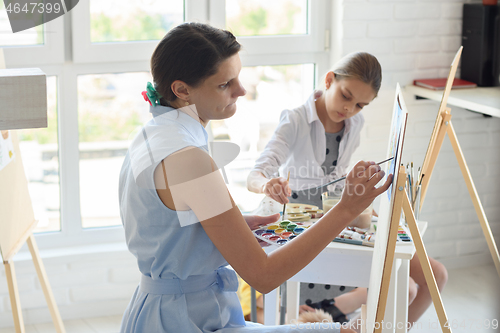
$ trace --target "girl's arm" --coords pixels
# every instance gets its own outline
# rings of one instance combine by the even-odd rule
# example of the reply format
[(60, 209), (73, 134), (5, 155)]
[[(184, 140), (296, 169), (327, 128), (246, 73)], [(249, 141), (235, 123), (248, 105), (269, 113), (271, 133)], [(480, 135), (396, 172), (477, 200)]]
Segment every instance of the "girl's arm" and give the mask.
[(155, 170), (155, 182), (159, 196), (165, 205), (171, 209), (182, 210), (192, 209), (200, 221), (206, 233), (227, 261), (245, 281), (262, 293), (266, 293), (274, 289), (304, 267), (321, 252), (342, 229), (371, 203), (375, 197), (387, 189), (391, 183), (391, 176), (381, 188), (374, 187), (384, 177), (379, 166), (360, 161), (355, 168), (357, 172), (348, 174), (346, 190), (340, 202), (322, 218), (293, 241), (268, 254), (263, 251), (228, 192), (223, 179), (209, 155), (200, 149), (192, 147), (165, 158)]
[(268, 179), (259, 171), (253, 170), (255, 171), (251, 171), (247, 179), (247, 189), (252, 192), (257, 193), (263, 193), (270, 197), (279, 203), (284, 204), (289, 202), (288, 198), (291, 194), (291, 189), (288, 182), (286, 178), (280, 177), (276, 178)]
[(270, 179), (266, 178), (262, 172), (256, 170), (252, 170), (249, 174), (247, 178), (247, 189), (252, 192), (260, 194), (260, 193), (264, 193), (263, 190), (264, 186)]
[(278, 177), (272, 178), (272, 176), (277, 174), (280, 166), (283, 164), (291, 153), (292, 148), (297, 136), (297, 115), (288, 110), (284, 110), (281, 114), (279, 123), (271, 139), (267, 144), (264, 150), (258, 158), (254, 167), (247, 178), (247, 189), (252, 192), (257, 193), (263, 193), (282, 204), (290, 202), (287, 197), (291, 195), (291, 190), (286, 179), (282, 177)]

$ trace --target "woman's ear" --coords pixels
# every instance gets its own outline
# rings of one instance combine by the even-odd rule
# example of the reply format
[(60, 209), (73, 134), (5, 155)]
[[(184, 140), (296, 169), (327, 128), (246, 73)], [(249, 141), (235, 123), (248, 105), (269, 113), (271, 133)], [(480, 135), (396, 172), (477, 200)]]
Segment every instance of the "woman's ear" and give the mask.
[(171, 84), (171, 88), (172, 92), (176, 95), (176, 97), (184, 101), (188, 101), (190, 96), (189, 97), (189, 92), (190, 88), (186, 83), (180, 80), (176, 80)]
[(336, 76), (334, 72), (330, 71), (326, 74), (325, 79), (325, 85), (326, 89), (329, 89), (331, 85), (335, 79)]

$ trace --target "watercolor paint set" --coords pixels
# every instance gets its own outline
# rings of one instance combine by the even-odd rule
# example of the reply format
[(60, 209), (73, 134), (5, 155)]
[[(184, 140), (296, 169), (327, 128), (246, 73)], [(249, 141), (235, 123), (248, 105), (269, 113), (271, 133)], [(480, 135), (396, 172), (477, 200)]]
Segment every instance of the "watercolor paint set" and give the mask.
[(262, 227), (253, 231), (255, 237), (272, 245), (283, 245), (291, 241), (298, 236), (313, 224), (315, 222), (309, 221), (301, 222), (299, 221), (283, 220)]
[[(300, 235), (316, 221), (316, 219), (310, 220), (302, 222), (298, 221), (284, 220), (267, 225), (253, 231), (255, 237), (272, 245), (282, 246), (291, 241)], [(372, 225), (369, 229), (363, 229), (355, 227), (347, 227), (332, 241), (336, 242), (373, 247), (375, 243), (376, 237), (375, 229)], [(400, 225), (398, 231), (397, 244), (411, 244), (412, 242), (408, 229), (404, 226)]]
[(400, 225), (398, 229), (398, 242), (400, 241), (404, 243), (408, 243), (411, 244), (412, 242), (410, 232), (406, 226)]
[(345, 228), (341, 232), (333, 241), (338, 242), (350, 244), (368, 246), (373, 247), (375, 242), (375, 233), (368, 229), (364, 229), (356, 227), (351, 227), (349, 226)]
[[(397, 243), (400, 244), (413, 244), (413, 243), (410, 232), (407, 226), (402, 224), (401, 223), (398, 227)], [(376, 223), (372, 223), (373, 228), (372, 232), (373, 236), (373, 241), (375, 237), (376, 226), (378, 225)], [(369, 234), (368, 232), (367, 235)]]

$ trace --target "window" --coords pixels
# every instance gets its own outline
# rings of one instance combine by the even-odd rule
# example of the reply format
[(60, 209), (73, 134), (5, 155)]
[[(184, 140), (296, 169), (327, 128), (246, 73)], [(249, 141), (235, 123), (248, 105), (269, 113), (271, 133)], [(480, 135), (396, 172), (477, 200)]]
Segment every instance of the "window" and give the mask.
[[(83, 245), (92, 243), (124, 242), (118, 206), (118, 180), (120, 168), (128, 146), (137, 128), (150, 118), (149, 107), (141, 95), (151, 77), (149, 73), (150, 57), (159, 40), (172, 27), (184, 21), (209, 22), (214, 25), (232, 30), (243, 45), (241, 79), (248, 92), (246, 97), (239, 98), (237, 114), (231, 119), (211, 122), (208, 129), (216, 140), (232, 140), (243, 149), (238, 158), (226, 167), (230, 190), (242, 210), (252, 210), (261, 198), (246, 191), (246, 176), (272, 134), (283, 109), (300, 106), (313, 91), (316, 73), (327, 71), (328, 53), (324, 43), (329, 0), (242, 1), (238, 0), (88, 0), (79, 2), (69, 15), (65, 15), (13, 38), (6, 16), (4, 7), (0, 7), (0, 30), (10, 32), (0, 34), (0, 46), (4, 46), (7, 68), (40, 67), (48, 76), (49, 128), (20, 131), (21, 147), (36, 216), (39, 220), (37, 241), (40, 248)], [(240, 132), (242, 122), (250, 125)]]
[[(253, 36), (276, 35), (289, 35), (308, 34), (307, 13), (308, 0), (276, 0), (272, 1), (264, 0), (250, 1), (240, 0), (226, 1), (226, 27), (230, 29), (236, 36)], [(281, 19), (273, 19), (279, 17)]]
[(173, 27), (184, 21), (184, 0), (153, 0), (143, 1), (121, 0), (90, 0), (90, 17), (91, 25), (90, 34), (92, 43), (141, 41), (159, 40)]
[(45, 24), (20, 32), (13, 34), (4, 4), (4, 1), (0, 1), (0, 45), (4, 50), (7, 65), (9, 68), (22, 67), (34, 67), (29, 64), (45, 65), (52, 64), (62, 64), (64, 60), (63, 22), (61, 18), (56, 19)]
[(1, 36), (0, 43), (0, 47), (16, 46), (37, 45), (44, 45), (44, 26), (42, 25), (20, 32), (16, 34), (12, 34), (11, 26), (8, 17), (7, 12), (5, 8), (4, 1), (0, 1), (0, 32)]
[(74, 63), (104, 62), (117, 61), (147, 61), (151, 55), (155, 47), (164, 34), (174, 26), (181, 23), (187, 19), (194, 20), (200, 15), (207, 15), (198, 9), (206, 4), (206, 0), (146, 0), (142, 1), (120, 0), (91, 0), (82, 2), (72, 11), (73, 45)]
[(80, 202), (83, 228), (96, 227), (107, 227), (121, 224), (118, 200), (118, 176), (130, 142), (139, 127), (151, 118), (149, 111), (149, 106), (144, 100), (140, 92), (145, 90), (145, 83), (153, 80), (147, 72), (136, 73), (84, 75), (78, 77), (78, 117), (79, 139)]

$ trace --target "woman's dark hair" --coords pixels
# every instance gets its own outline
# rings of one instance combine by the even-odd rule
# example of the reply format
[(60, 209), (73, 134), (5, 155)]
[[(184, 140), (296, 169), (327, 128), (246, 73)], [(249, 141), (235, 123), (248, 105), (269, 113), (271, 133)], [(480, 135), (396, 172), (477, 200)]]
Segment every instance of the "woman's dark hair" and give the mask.
[(161, 104), (167, 106), (178, 97), (171, 91), (171, 85), (175, 80), (180, 80), (193, 87), (197, 87), (207, 78), (217, 72), (220, 63), (237, 53), (241, 47), (232, 33), (228, 31), (219, 29), (206, 24), (198, 23), (184, 23), (174, 28), (168, 32), (156, 47), (151, 58), (151, 70), (156, 90), (162, 95)]

